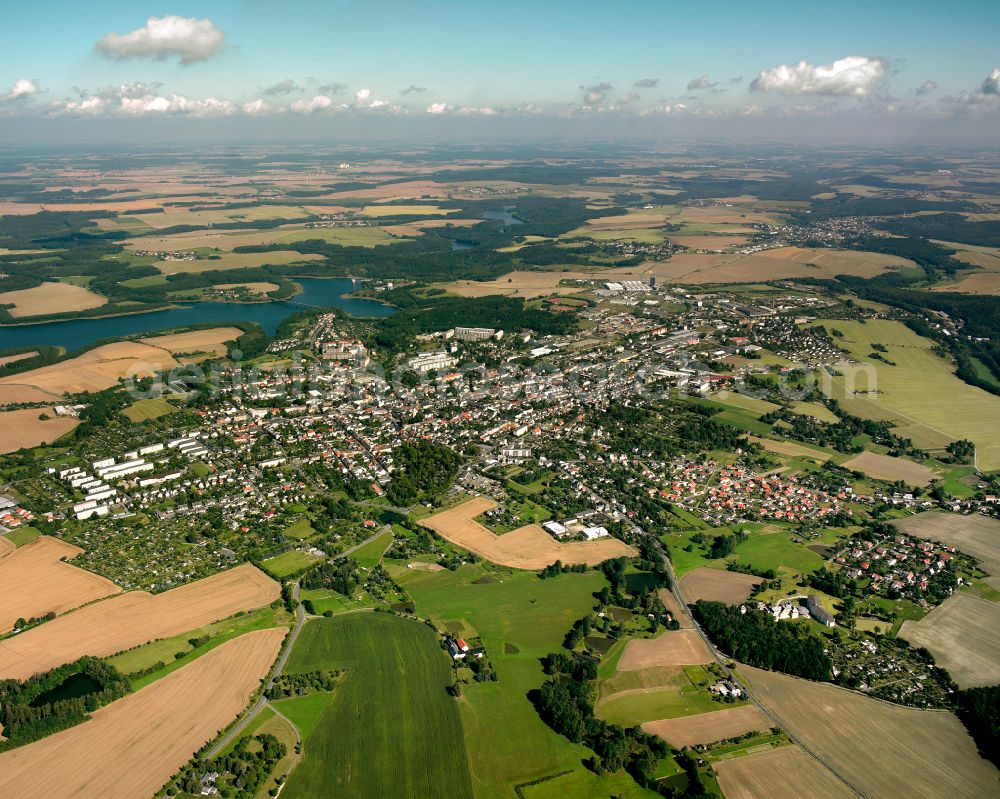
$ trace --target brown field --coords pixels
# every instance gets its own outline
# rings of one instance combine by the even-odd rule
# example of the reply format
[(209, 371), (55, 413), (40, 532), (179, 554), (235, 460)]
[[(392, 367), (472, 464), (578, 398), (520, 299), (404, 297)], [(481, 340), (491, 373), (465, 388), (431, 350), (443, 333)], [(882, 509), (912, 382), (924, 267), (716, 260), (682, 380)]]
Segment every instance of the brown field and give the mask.
[(13, 318), (87, 310), (99, 307), (107, 302), (106, 298), (83, 287), (61, 282), (47, 282), (33, 288), (7, 292), (0, 294), (0, 305), (15, 305), (7, 310)]
[(961, 551), (978, 559), (983, 569), (991, 575), (986, 581), (1000, 591), (1000, 548), (996, 545), (1000, 538), (1000, 521), (977, 514), (967, 516), (939, 511), (929, 511), (891, 522), (899, 529), (916, 537), (937, 541), (954, 546)]
[(745, 236), (719, 235), (690, 235), (672, 236), (668, 236), (670, 241), (675, 244), (692, 249), (702, 249), (721, 250), (735, 247), (745, 244), (749, 239)]
[(278, 285), (270, 282), (246, 282), (243, 283), (216, 284), (214, 288), (222, 290), (234, 289), (242, 287), (247, 289), (250, 293), (265, 294), (276, 290), (280, 287)]
[(189, 196), (188, 197), (154, 198), (111, 202), (107, 201), (103, 202), (54, 203), (48, 204), (11, 202), (11, 201), (0, 202), (0, 216), (7, 215), (19, 216), (36, 214), (42, 211), (58, 212), (63, 211), (78, 212), (101, 211), (108, 210), (112, 211), (125, 212), (161, 207), (167, 202), (188, 201), (203, 202), (208, 198)]
[(934, 472), (926, 466), (901, 458), (866, 451), (841, 464), (846, 468), (862, 472), (872, 477), (889, 481), (901, 480), (911, 486), (927, 486), (935, 477)]
[(689, 572), (680, 579), (679, 583), (688, 602), (692, 604), (699, 600), (719, 601), (732, 605), (741, 603), (749, 597), (753, 587), (762, 582), (762, 578), (744, 574), (705, 567), (700, 567)]
[(445, 216), (452, 213), (457, 213), (459, 209), (448, 209), (433, 205), (416, 204), (412, 205), (402, 205), (382, 204), (380, 205), (368, 205), (363, 207), (360, 212), (364, 216), (373, 217), (419, 215), (440, 216)]
[(740, 673), (747, 678), (754, 693), (804, 744), (817, 752), (873, 799), (896, 799), (905, 785), (905, 794), (910, 798), (964, 797), (975, 799), (996, 794), (998, 773), (994, 766), (980, 757), (975, 744), (957, 717), (945, 711), (927, 711), (888, 704), (832, 685), (813, 682), (741, 665)]
[(628, 641), (618, 664), (618, 671), (633, 671), (653, 667), (708, 664), (714, 660), (698, 633), (691, 629), (664, 632), (654, 639), (633, 639)]
[(42, 391), (36, 387), (19, 384), (13, 382), (0, 384), (0, 405), (4, 405), (20, 403), (27, 403), (50, 402), (60, 399), (60, 395), (50, 392)]
[(595, 565), (609, 558), (635, 556), (636, 550), (617, 539), (607, 538), (594, 541), (561, 543), (555, 540), (538, 525), (528, 525), (498, 536), (473, 519), (497, 505), (487, 498), (474, 498), (454, 507), (421, 520), (420, 524), (435, 531), (448, 541), (500, 565), (531, 570), (541, 569), (559, 559), (565, 564), (580, 564)]
[(823, 766), (796, 746), (784, 746), (780, 748), (716, 762), (714, 766), (719, 785), (727, 799), (853, 799), (855, 793), (837, 779)]
[(31, 351), (29, 352), (21, 353), (8, 356), (0, 357), (0, 366), (2, 366), (39, 355), (38, 351)]
[(9, 539), (2, 535), (0, 535), (0, 559), (1, 559), (9, 555), (16, 550), (15, 546)]
[(85, 604), (120, 592), (121, 588), (108, 579), (71, 565), (61, 559), (70, 559), (84, 550), (55, 538), (43, 536), (24, 545), (0, 561), (0, 634), (9, 632), (18, 618), (40, 617), (49, 612), (61, 614)]
[(146, 797), (154, 795), (191, 756), (239, 715), (277, 657), (286, 629), (273, 628), (246, 633), (215, 648), (198, 659), (142, 689), (94, 712), (88, 721), (28, 745), (0, 755), (0, 795), (20, 799), (107, 799), (111, 797)]
[(643, 213), (633, 213), (622, 215), (588, 219), (586, 225), (596, 230), (642, 229), (662, 227), (673, 214), (662, 212), (647, 212)]
[(673, 592), (667, 589), (660, 589), (657, 594), (663, 603), (665, 608), (673, 617), (678, 623), (682, 629), (686, 628), (690, 628), (691, 624), (688, 617), (678, 602)]
[(476, 219), (457, 219), (449, 218), (442, 219), (421, 220), (409, 223), (397, 225), (381, 225), (382, 230), (391, 235), (398, 236), (413, 237), (423, 235), (424, 230), (443, 227), (469, 227), (480, 223), (484, 220)]
[[(560, 285), (561, 280), (584, 279), (595, 279), (598, 275), (581, 272), (556, 272), (514, 271), (491, 281), (462, 280), (440, 285), (450, 292), (465, 297), (480, 297), (494, 295), (520, 296), (527, 299), (554, 294), (570, 294), (585, 291), (587, 287), (565, 287)], [(608, 280), (614, 279), (609, 276)]]
[(309, 201), (314, 202), (319, 199), (371, 199), (375, 200), (416, 199), (423, 197), (446, 197), (450, 188), (446, 185), (427, 180), (416, 180), (373, 187), (369, 189), (357, 189), (333, 193), (324, 197), (312, 197)]
[(321, 259), (319, 254), (306, 254), (283, 250), (259, 253), (246, 253), (220, 252), (217, 258), (188, 261), (155, 261), (152, 265), (165, 275), (195, 273), (227, 269), (255, 268), (265, 265), (283, 265)]
[(220, 327), (151, 337), (140, 339), (142, 343), (161, 348), (175, 355), (210, 352), (214, 354), (225, 354), (226, 350), (224, 342), (234, 340), (244, 333), (241, 329), (233, 327)]
[(121, 378), (129, 376), (152, 376), (156, 370), (169, 369), (179, 365), (171, 353), (183, 353), (195, 351), (224, 352), (219, 343), (239, 336), (242, 331), (229, 327), (200, 330), (188, 333), (146, 338), (140, 341), (118, 342), (98, 347), (68, 360), (0, 379), (0, 402), (27, 401), (6, 398), (29, 389), (49, 393), (39, 395), (47, 399), (61, 394), (87, 391), (99, 391), (115, 385)]
[(780, 441), (751, 435), (747, 435), (748, 440), (755, 442), (765, 449), (772, 452), (793, 457), (801, 456), (814, 458), (820, 460), (827, 460), (826, 454), (820, 451), (808, 448), (806, 446), (789, 441)]
[(235, 614), (265, 606), (280, 595), (280, 586), (252, 565), (245, 564), (228, 571), (155, 595), (133, 591), (86, 606), (5, 641), (0, 646), (0, 678), (22, 679), (86, 655), (104, 657), (151, 641), (176, 635)]
[(946, 669), (961, 689), (1000, 684), (1000, 611), (1000, 605), (958, 591), (920, 621), (905, 621), (897, 635), (916, 647), (924, 646), (933, 654), (938, 665)]
[[(22, 448), (31, 448), (46, 443), (50, 443), (76, 428), (80, 420), (72, 417), (56, 417), (53, 408), (48, 408), (34, 408), (0, 412), (0, 454), (14, 452)], [(39, 418), (42, 413), (49, 415), (50, 419), (44, 420)]]
[(709, 206), (705, 207), (689, 206), (683, 208), (680, 215), (680, 221), (691, 223), (730, 224), (768, 224), (776, 222), (776, 217), (739, 207)]
[[(1000, 295), (1000, 271), (971, 273), (955, 282), (939, 285), (932, 288), (933, 291), (946, 292), (957, 292), (982, 295)], [(963, 255), (974, 255), (981, 259), (992, 258), (984, 254), (974, 254), (967, 253)], [(1000, 268), (1000, 259), (993, 259)]]
[(677, 748), (688, 747), (698, 744), (709, 744), (754, 731), (768, 730), (773, 724), (753, 705), (736, 707), (671, 719), (664, 719), (643, 724), (642, 729), (647, 733), (656, 735)]
[(905, 259), (889, 255), (856, 251), (818, 250), (794, 247), (784, 247), (748, 255), (733, 254), (711, 255), (688, 253), (675, 254), (668, 261), (644, 263), (645, 274), (654, 275), (666, 282), (687, 284), (738, 283), (801, 277), (834, 277), (840, 273), (862, 277), (872, 277), (887, 270), (914, 267), (913, 263)]

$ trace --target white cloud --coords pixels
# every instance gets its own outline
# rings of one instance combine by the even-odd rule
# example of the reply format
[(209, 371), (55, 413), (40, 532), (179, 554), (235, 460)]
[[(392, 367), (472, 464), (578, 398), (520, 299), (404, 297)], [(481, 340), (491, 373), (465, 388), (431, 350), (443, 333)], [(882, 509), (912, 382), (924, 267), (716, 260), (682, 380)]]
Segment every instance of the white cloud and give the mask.
[(451, 110), (452, 106), (444, 102), (435, 102), (428, 106), (425, 113), (432, 114), (444, 114)]
[(467, 116), (496, 116), (499, 112), (492, 107), (488, 106), (484, 107), (464, 107), (459, 110), (459, 114)]
[(620, 96), (616, 101), (618, 105), (624, 105), (638, 100), (640, 96), (638, 92), (632, 91)]
[(687, 110), (687, 106), (681, 102), (674, 104), (665, 104), (644, 109), (640, 113), (641, 116), (649, 116), (672, 115), (683, 112)]
[(983, 81), (978, 91), (984, 95), (1000, 95), (1000, 68), (992, 70), (991, 74)]
[(85, 97), (77, 101), (67, 101), (56, 105), (56, 111), (69, 114), (96, 115), (104, 112), (107, 108), (107, 101), (103, 98), (97, 95)]
[(231, 101), (212, 98), (207, 98), (203, 100), (191, 99), (171, 92), (168, 96), (158, 95), (146, 95), (139, 97), (122, 96), (120, 103), (120, 111), (130, 115), (161, 114), (182, 114), (192, 116), (215, 116), (231, 114), (236, 108)]
[(120, 59), (137, 58), (153, 58), (162, 60), (174, 56), (179, 57), (181, 64), (188, 65), (211, 57), (221, 48), (224, 38), (223, 32), (209, 19), (198, 19), (170, 15), (162, 17), (149, 17), (145, 26), (125, 34), (109, 33), (97, 43), (96, 49), (109, 57)]
[(26, 78), (22, 78), (14, 82), (5, 98), (10, 101), (23, 99), (31, 96), (37, 93), (39, 89), (36, 82)]
[(367, 102), (371, 95), (371, 89), (364, 88), (357, 91), (355, 95), (358, 104), (363, 104)]
[(789, 95), (851, 96), (862, 97), (869, 95), (884, 78), (887, 71), (886, 59), (852, 55), (837, 60), (828, 65), (814, 65), (805, 61), (792, 65), (783, 64), (760, 72), (750, 85), (751, 91), (774, 91)]
[(329, 109), (333, 104), (332, 99), (324, 95), (317, 95), (312, 98), (307, 100), (303, 99), (292, 103), (290, 107), (292, 111), (296, 113), (307, 114)]
[(1000, 105), (1000, 68), (995, 68), (990, 73), (975, 90), (961, 94), (958, 98), (951, 97), (941, 98), (945, 103), (957, 103), (961, 106), (981, 106), (988, 109)]
[(389, 107), (392, 105), (387, 101), (378, 99), (374, 99), (369, 103), (368, 107), (372, 109), (376, 109)]
[(259, 115), (267, 113), (271, 110), (269, 105), (261, 99), (256, 99), (243, 104), (242, 109), (245, 114), (252, 115)]
[(583, 86), (579, 87), (584, 91), (584, 103), (588, 106), (598, 105), (605, 99), (606, 93), (613, 88), (611, 84), (607, 82), (603, 82), (588, 86)]
[(934, 92), (938, 87), (936, 82), (932, 80), (927, 80), (915, 90), (915, 94), (919, 96), (925, 96)]

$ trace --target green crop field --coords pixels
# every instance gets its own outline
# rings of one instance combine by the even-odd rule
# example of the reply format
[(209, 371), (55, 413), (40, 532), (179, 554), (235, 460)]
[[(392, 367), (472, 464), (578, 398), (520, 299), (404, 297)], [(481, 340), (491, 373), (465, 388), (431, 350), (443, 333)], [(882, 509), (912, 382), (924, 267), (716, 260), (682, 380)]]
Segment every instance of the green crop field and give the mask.
[(412, 797), (416, 799), (435, 797), (470, 796), (472, 792), (458, 703), (444, 691), (452, 681), (448, 661), (433, 631), (423, 624), (387, 614), (361, 613), (326, 619), (313, 619), (305, 626), (285, 670), (290, 673), (343, 668), (347, 672), (304, 744), (304, 759), (291, 774), (282, 793), (285, 799), (315, 799), (319, 797)]
[(335, 614), (353, 610), (363, 609), (369, 607), (365, 602), (350, 598), (336, 592), (323, 589), (303, 589), (300, 593), (301, 599), (312, 601), (316, 614), (324, 614), (329, 611)]
[(777, 570), (782, 567), (802, 572), (812, 572), (824, 563), (820, 555), (801, 544), (794, 543), (786, 530), (777, 532), (757, 532), (750, 535), (747, 540), (736, 547), (736, 555), (734, 559), (737, 563), (749, 565), (758, 569), (772, 569)]
[(362, 566), (368, 568), (372, 568), (380, 563), (384, 553), (392, 543), (393, 538), (391, 532), (387, 532), (374, 539), (370, 542), (354, 552), (351, 557)]
[[(439, 628), (459, 623), (481, 637), (499, 681), (465, 685), (460, 704), (476, 799), (511, 798), (516, 786), (568, 773), (564, 778), (577, 786), (566, 795), (584, 797), (651, 797), (624, 773), (597, 777), (583, 767), (581, 762), (592, 754), (587, 748), (572, 743), (546, 726), (526, 695), (545, 680), (538, 658), (562, 649), (562, 640), (574, 621), (587, 613), (595, 605), (592, 594), (608, 583), (599, 573), (567, 574), (544, 581), (528, 572), (492, 572), (490, 581), (476, 583), (488, 573), (482, 566), (465, 566), (456, 571), (426, 572), (393, 567), (389, 571), (413, 598), (418, 614), (430, 617)], [(523, 788), (527, 796), (542, 795)]]
[(178, 409), (162, 398), (150, 398), (137, 401), (127, 408), (122, 411), (125, 416), (134, 422), (140, 422), (151, 419), (155, 419), (164, 415), (176, 412)]
[[(888, 320), (869, 320), (864, 323), (859, 322), (820, 320), (815, 324), (840, 331), (845, 335), (837, 340), (838, 346), (846, 347), (854, 358), (875, 369), (877, 394), (857, 398), (845, 391), (845, 377), (833, 379), (835, 396), (847, 411), (863, 416), (872, 416), (881, 411), (883, 418), (891, 418), (909, 429), (920, 425), (939, 435), (972, 440), (976, 445), (979, 468), (989, 470), (1000, 468), (1000, 439), (995, 435), (996, 419), (1000, 417), (1000, 397), (969, 385), (955, 376), (954, 367), (931, 350), (932, 342), (916, 334), (899, 322)], [(887, 347), (885, 358), (896, 365), (867, 360), (874, 342)], [(859, 371), (854, 389), (863, 391), (868, 388), (866, 375)]]
[(303, 739), (308, 738), (319, 723), (323, 714), (335, 696), (335, 692), (315, 692), (306, 695), (272, 701), (273, 706), (295, 725)]

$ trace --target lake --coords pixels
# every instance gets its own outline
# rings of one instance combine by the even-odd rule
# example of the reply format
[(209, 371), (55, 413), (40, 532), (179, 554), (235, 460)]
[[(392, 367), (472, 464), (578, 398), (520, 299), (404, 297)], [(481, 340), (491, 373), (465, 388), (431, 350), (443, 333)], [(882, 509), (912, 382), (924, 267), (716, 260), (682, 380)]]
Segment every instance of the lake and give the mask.
[(516, 217), (511, 211), (517, 210), (512, 207), (509, 209), (505, 209), (501, 211), (493, 210), (483, 210), (482, 217), (489, 220), (498, 220), (503, 221), (505, 226), (518, 225), (524, 224), (523, 220)]
[[(269, 334), (273, 334), (281, 321), (296, 311), (305, 310), (302, 306), (284, 302), (275, 302), (244, 304), (212, 302), (193, 302), (177, 308), (99, 319), (78, 319), (29, 325), (0, 327), (0, 350), (43, 345), (64, 347), (68, 351), (74, 351), (100, 340), (141, 333), (145, 334), (189, 325), (210, 323), (222, 326), (236, 322), (256, 322)], [(375, 301), (342, 296), (356, 290), (350, 279), (299, 278), (294, 281), (302, 286), (303, 292), (292, 298), (292, 302), (312, 306), (339, 308), (352, 315), (363, 317), (386, 317), (395, 312), (395, 308)]]

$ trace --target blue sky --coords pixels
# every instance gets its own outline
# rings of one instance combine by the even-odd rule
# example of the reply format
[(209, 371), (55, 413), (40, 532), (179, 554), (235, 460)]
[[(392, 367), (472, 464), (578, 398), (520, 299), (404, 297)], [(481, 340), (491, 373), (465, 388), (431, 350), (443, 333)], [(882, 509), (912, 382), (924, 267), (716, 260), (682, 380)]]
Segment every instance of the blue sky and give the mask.
[[(640, 117), (811, 117), (840, 120), (907, 115), (961, 118), (963, 127), (994, 126), (1000, 103), (1000, 1), (960, 0), (946, 4), (924, 0), (842, 0), (836, 3), (722, 1), (694, 4), (662, 0), (607, 2), (377, 2), (234, 0), (218, 2), (146, 2), (107, 0), (91, 4), (53, 0), (5, 7), (5, 46), (0, 51), (0, 117), (69, 120), (82, 117), (333, 116), (547, 116), (570, 119)], [(155, 19), (176, 18), (173, 36), (165, 44)]]

